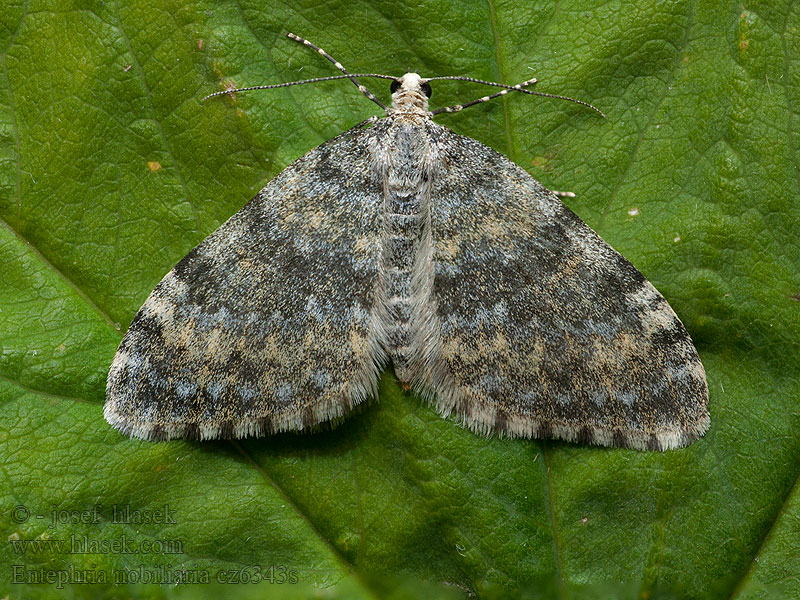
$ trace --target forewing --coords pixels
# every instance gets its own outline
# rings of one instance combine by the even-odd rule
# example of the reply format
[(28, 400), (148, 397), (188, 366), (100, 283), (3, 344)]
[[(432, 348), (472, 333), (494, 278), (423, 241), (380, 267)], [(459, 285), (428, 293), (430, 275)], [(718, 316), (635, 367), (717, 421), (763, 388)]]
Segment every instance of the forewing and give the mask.
[(641, 449), (664, 449), (686, 445), (701, 435), (709, 425), (708, 394), (704, 371), (687, 331), (665, 299), (626, 259), (616, 252), (552, 194), (511, 161), (474, 140), (446, 132), (440, 145), (446, 167), (432, 189), (432, 229), (435, 267), (434, 290), (440, 337), (430, 341), (427, 390), (436, 393), (438, 407), (444, 413), (456, 412), (473, 430), (529, 437), (546, 437)]
[(381, 186), (370, 176), (367, 149), (369, 130), (353, 129), (311, 151), (277, 176), (256, 197), (182, 259), (157, 286), (133, 320), (114, 358), (107, 382), (106, 419), (123, 432), (146, 439), (238, 437), (305, 428), (343, 415), (353, 406), (374, 392), (383, 351), (370, 333), (380, 247)]

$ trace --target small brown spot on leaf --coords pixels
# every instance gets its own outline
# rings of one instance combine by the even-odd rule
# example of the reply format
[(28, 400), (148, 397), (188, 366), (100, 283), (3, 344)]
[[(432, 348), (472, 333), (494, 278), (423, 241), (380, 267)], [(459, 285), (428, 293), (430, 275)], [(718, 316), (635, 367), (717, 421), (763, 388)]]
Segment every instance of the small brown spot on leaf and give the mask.
[(550, 162), (551, 164), (551, 157), (545, 156), (539, 156), (531, 158), (531, 165), (533, 166), (549, 172), (552, 168)]
[(151, 172), (153, 172), (157, 171), (161, 169), (161, 164), (157, 161), (148, 161), (147, 165)]
[[(228, 81), (223, 84), (224, 91), (228, 91), (233, 90), (237, 87), (235, 83), (230, 81)], [(228, 96), (233, 100), (237, 99), (236, 98), (236, 94), (234, 93), (229, 93)]]

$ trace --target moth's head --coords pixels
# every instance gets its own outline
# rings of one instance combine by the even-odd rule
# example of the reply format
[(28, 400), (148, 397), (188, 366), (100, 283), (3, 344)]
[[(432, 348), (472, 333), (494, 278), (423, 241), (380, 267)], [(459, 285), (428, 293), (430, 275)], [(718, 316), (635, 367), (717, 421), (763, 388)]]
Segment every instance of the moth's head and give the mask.
[(406, 109), (410, 108), (427, 112), (428, 110), (428, 101), (431, 96), (432, 91), (428, 80), (422, 78), (416, 73), (407, 73), (401, 77), (392, 81), (390, 88), (392, 95), (392, 108), (397, 109)]

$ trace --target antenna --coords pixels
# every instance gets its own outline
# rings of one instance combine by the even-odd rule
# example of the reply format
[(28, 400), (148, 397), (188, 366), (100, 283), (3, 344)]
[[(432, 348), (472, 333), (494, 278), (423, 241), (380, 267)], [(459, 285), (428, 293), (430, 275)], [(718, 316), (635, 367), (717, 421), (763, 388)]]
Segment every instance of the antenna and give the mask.
[[(330, 76), (276, 84), (233, 88), (213, 93), (203, 97), (203, 101), (213, 97), (247, 91), (280, 88), (298, 85), (342, 79), (349, 79), (357, 86), (360, 92), (383, 109), (389, 110), (375, 95), (359, 82), (358, 78), (371, 77), (398, 81), (397, 77), (377, 73), (353, 74), (346, 70), (344, 66), (322, 49), (305, 39), (290, 32), (286, 35), (291, 39), (310, 47), (329, 61), (341, 71), (342, 75)], [(450, 80), (455, 81), (462, 81), (503, 88), (500, 92), (465, 103), (439, 108), (431, 111), (431, 115), (459, 112), (465, 108), (492, 100), (513, 91), (549, 98), (559, 99), (575, 103), (590, 108), (606, 119), (605, 114), (593, 105), (586, 102), (565, 96), (534, 91), (523, 88), (537, 83), (537, 79), (533, 78), (513, 86), (478, 79), (464, 76), (439, 76), (441, 77), (423, 78), (423, 82)]]

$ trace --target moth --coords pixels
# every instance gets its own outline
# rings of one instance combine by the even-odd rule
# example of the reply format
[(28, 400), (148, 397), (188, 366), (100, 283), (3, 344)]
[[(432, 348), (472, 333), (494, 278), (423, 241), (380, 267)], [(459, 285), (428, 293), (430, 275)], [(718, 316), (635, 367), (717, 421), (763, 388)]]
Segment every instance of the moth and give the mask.
[[(189, 253), (159, 283), (134, 318), (117, 351), (108, 376), (104, 418), (123, 433), (148, 440), (235, 438), (309, 429), (342, 418), (356, 405), (376, 395), (378, 376), (390, 360), (404, 389), (414, 388), (444, 416), (453, 415), (475, 433), (564, 440), (650, 451), (686, 446), (709, 427), (708, 392), (703, 366), (687, 331), (663, 296), (627, 261), (527, 172), (491, 148), (434, 122), (432, 117), (513, 92), (537, 93), (525, 89), (534, 79), (512, 87), (459, 77), (425, 79), (413, 72), (400, 77), (352, 74), (316, 45), (288, 34), (333, 62), (343, 75), (246, 89), (259, 89), (347, 77), (385, 111), (313, 149), (274, 178), (252, 200)], [(500, 92), (463, 105), (428, 110), (433, 79), (464, 79), (503, 88)], [(378, 77), (391, 80), (391, 107), (384, 106), (357, 78)]]

